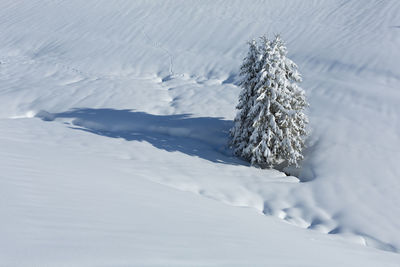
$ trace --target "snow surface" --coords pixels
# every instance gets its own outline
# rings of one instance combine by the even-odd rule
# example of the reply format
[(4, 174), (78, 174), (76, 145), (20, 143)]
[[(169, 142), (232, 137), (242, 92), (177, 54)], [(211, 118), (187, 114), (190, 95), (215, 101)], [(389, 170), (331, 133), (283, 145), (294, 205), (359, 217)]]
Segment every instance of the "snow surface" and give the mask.
[[(400, 266), (400, 237), (400, 107), (400, 72), (398, 65), (400, 58), (400, 2), (396, 1), (55, 1), (4, 1), (0, 2), (0, 264), (4, 266), (94, 266), (158, 265), (333, 266)], [(290, 58), (298, 64), (310, 105), (309, 114), (312, 131), (302, 168), (296, 172), (298, 179), (273, 170), (256, 169), (232, 155), (226, 144), (240, 88), (236, 86), (238, 68), (247, 51), (246, 40), (263, 34), (280, 32), (287, 43)]]

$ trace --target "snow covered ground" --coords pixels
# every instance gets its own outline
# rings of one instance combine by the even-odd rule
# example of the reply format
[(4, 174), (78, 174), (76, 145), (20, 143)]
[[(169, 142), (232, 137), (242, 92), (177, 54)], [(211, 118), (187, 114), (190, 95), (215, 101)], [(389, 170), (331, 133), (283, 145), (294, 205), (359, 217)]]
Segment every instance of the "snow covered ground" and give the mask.
[[(0, 247), (0, 266), (94, 266), (166, 265), (315, 266), (400, 266), (400, 251), (400, 129), (400, 69), (400, 2), (396, 1), (46, 1), (5, 1), (0, 2)], [(257, 169), (234, 157), (226, 146), (227, 132), (231, 126), (239, 89), (236, 85), (238, 68), (247, 50), (245, 42), (252, 37), (279, 32), (287, 42), (290, 57), (298, 64), (304, 78), (303, 86), (311, 104), (309, 112), (311, 133), (305, 160), (296, 178), (277, 171)]]

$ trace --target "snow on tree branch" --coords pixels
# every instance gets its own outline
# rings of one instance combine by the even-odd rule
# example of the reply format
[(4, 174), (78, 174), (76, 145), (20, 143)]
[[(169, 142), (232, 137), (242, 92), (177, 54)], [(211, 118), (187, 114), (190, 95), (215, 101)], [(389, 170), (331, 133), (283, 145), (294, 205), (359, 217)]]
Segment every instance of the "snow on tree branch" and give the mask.
[(248, 43), (249, 49), (240, 69), (241, 80), (240, 85), (242, 89), (237, 107), (238, 111), (234, 121), (234, 126), (231, 130), (231, 144), (235, 154), (249, 161), (254, 165), (273, 167), (284, 162), (288, 165), (298, 166), (299, 161), (303, 159), (302, 150), (307, 133), (306, 128), (308, 119), (304, 112), (308, 104), (306, 100), (304, 90), (297, 85), (302, 80), (296, 64), (286, 57), (288, 48), (278, 34), (272, 41), (263, 35), (257, 43), (254, 39)]

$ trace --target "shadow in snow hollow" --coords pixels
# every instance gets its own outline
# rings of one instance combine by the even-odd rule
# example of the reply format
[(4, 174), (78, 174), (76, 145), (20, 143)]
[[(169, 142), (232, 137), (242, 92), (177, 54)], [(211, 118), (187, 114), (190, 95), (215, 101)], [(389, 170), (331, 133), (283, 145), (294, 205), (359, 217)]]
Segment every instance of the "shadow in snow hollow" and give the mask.
[(172, 152), (173, 151), (178, 151), (191, 156), (196, 156), (213, 162), (236, 165), (244, 165), (249, 166), (249, 164), (233, 156), (231, 151), (228, 147), (227, 143), (229, 136), (229, 130), (232, 126), (234, 122), (219, 118), (205, 117), (192, 118), (189, 114), (169, 115), (156, 115), (128, 110), (82, 108), (60, 113), (50, 113), (43, 111), (39, 112), (36, 116), (46, 121), (52, 121), (58, 119), (72, 119), (72, 128), (111, 138), (122, 138), (128, 141), (145, 141), (157, 148)]

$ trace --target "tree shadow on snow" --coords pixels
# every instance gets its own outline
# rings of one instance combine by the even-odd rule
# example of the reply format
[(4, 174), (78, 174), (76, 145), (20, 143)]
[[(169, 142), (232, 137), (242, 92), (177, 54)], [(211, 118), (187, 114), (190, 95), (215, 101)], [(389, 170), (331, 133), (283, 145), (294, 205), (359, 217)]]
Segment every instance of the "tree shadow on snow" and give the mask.
[(128, 141), (145, 141), (157, 148), (171, 152), (178, 151), (191, 156), (196, 156), (214, 162), (235, 165), (244, 165), (248, 166), (249, 164), (233, 156), (232, 152), (228, 147), (229, 130), (232, 126), (234, 122), (219, 118), (205, 117), (192, 118), (189, 114), (169, 115), (156, 115), (128, 110), (82, 108), (60, 113), (50, 113), (43, 111), (39, 112), (36, 116), (46, 121), (52, 121), (58, 119), (72, 120), (71, 128), (84, 131), (103, 136), (113, 138), (122, 138)]

